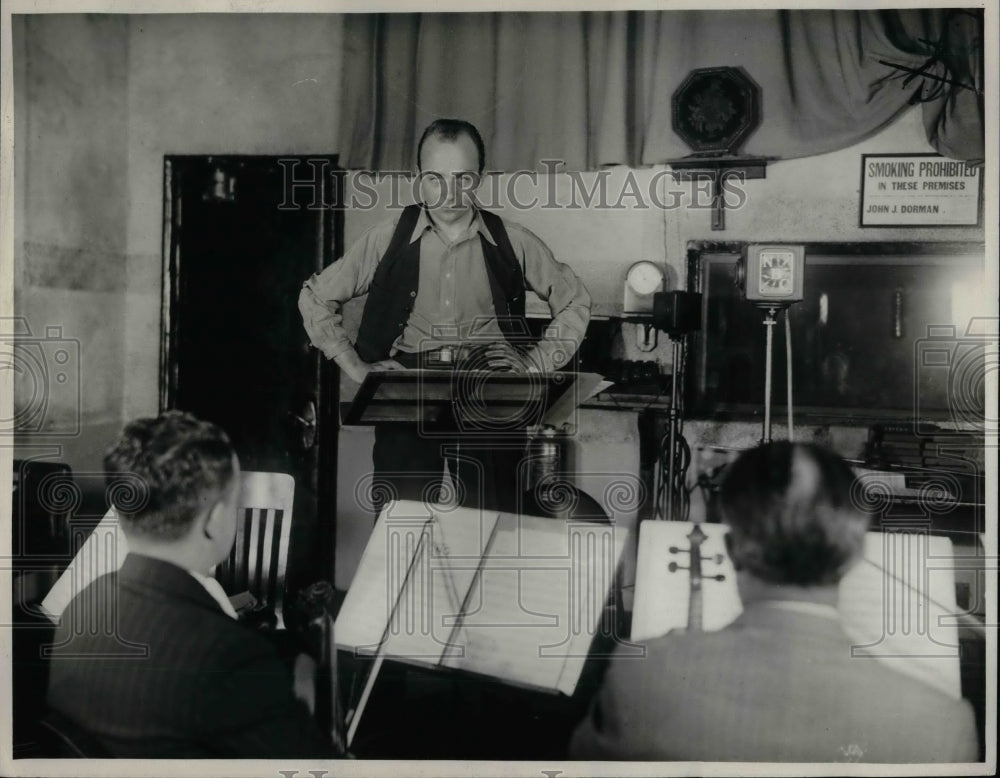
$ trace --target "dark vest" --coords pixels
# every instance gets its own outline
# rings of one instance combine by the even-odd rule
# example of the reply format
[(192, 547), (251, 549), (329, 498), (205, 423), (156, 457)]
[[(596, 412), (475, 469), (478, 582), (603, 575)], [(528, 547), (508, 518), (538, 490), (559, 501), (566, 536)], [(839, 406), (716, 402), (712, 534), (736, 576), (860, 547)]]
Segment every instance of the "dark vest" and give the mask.
[[(397, 223), (388, 248), (376, 268), (367, 297), (355, 346), (360, 358), (366, 362), (374, 362), (388, 358), (392, 345), (404, 330), (418, 294), (419, 276), (420, 241), (409, 242), (420, 214), (421, 205), (406, 206)], [(501, 219), (493, 213), (479, 210), (484, 223), (496, 242), (496, 247), (479, 233), (496, 319), (508, 341), (520, 336), (522, 341), (527, 332), (525, 318), (525, 286), (523, 272), (516, 257)]]

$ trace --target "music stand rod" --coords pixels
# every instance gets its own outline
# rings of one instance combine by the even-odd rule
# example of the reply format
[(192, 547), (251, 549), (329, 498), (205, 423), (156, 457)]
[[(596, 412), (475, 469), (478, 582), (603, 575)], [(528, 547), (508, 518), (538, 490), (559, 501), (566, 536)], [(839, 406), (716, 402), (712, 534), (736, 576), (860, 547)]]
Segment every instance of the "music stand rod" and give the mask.
[(357, 708), (349, 712), (346, 717), (348, 725), (347, 740), (347, 747), (349, 748), (359, 725), (361, 718), (385, 658), (385, 649), (388, 642), (389, 631), (399, 606), (402, 596), (406, 589), (417, 560), (421, 556), (428, 525), (434, 520), (433, 515), (424, 525), (421, 532), (420, 539), (408, 566), (404, 579), (392, 608), (376, 653), (375, 663), (368, 677), (360, 699)]

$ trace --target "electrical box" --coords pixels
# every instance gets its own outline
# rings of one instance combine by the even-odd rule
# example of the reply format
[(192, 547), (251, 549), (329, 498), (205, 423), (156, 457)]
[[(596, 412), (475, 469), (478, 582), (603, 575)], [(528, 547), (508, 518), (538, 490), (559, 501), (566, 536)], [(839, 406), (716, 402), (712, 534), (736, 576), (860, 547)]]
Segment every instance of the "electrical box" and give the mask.
[(700, 293), (680, 291), (654, 292), (653, 317), (653, 326), (668, 333), (673, 337), (678, 337), (701, 329), (702, 297)]

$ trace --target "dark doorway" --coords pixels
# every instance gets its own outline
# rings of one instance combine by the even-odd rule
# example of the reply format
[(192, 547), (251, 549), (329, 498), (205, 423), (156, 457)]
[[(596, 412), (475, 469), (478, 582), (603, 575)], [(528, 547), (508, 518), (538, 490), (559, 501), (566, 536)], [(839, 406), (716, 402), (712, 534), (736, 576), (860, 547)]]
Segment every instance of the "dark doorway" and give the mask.
[(244, 470), (278, 471), (294, 475), (296, 486), (288, 580), (289, 594), (317, 579), (333, 580), (338, 379), (335, 366), (310, 347), (296, 304), (304, 280), (340, 255), (343, 212), (328, 206), (338, 203), (343, 180), (334, 154), (307, 157), (231, 156), (167, 156), (164, 169), (164, 285), (160, 407), (182, 409), (223, 426), (233, 440)]

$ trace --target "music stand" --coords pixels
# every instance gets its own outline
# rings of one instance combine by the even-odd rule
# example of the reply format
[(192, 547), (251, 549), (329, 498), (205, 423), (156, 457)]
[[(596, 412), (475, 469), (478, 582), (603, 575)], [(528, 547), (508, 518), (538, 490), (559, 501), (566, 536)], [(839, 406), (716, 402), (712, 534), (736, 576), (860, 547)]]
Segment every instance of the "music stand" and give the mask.
[(461, 433), (487, 433), (522, 429), (543, 424), (548, 413), (560, 399), (577, 399), (570, 394), (582, 379), (600, 379), (593, 374), (565, 372), (537, 373), (513, 373), (484, 370), (450, 370), (417, 369), (398, 371), (370, 372), (362, 383), (343, 420), (344, 426), (367, 426), (387, 422), (425, 423), (431, 425), (458, 420)]

